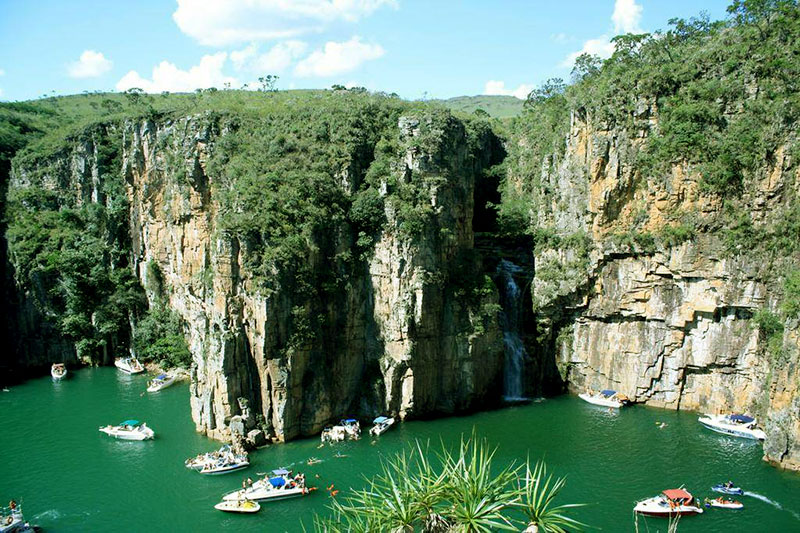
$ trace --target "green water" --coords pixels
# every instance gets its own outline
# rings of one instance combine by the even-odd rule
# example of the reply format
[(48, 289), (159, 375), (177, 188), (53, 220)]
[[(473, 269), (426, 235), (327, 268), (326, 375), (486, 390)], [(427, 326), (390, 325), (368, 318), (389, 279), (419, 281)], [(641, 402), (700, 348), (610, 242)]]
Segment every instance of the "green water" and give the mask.
[[(128, 376), (108, 367), (76, 371), (64, 382), (54, 383), (48, 378), (32, 380), (0, 394), (0, 500), (21, 499), (26, 517), (48, 531), (301, 531), (301, 520), (310, 526), (313, 513), (323, 511), (331, 498), (323, 488), (333, 483), (343, 496), (349, 487), (362, 484), (361, 475), (374, 473), (382, 455), (397, 451), (415, 438), (454, 443), (473, 428), (499, 446), (498, 459), (505, 461), (544, 457), (553, 472), (569, 475), (563, 501), (592, 503), (576, 513), (578, 518), (606, 531), (633, 531), (632, 502), (682, 484), (699, 497), (710, 496), (710, 485), (731, 478), (757, 496), (739, 497), (746, 507), (741, 511), (709, 510), (702, 516), (683, 518), (679, 531), (800, 531), (800, 475), (776, 470), (761, 461), (761, 446), (748, 441), (724, 437), (703, 429), (693, 415), (636, 406), (613, 414), (569, 396), (472, 416), (398, 424), (374, 443), (367, 439), (319, 449), (316, 438), (273, 446), (250, 455), (253, 465), (248, 471), (209, 478), (182, 467), (186, 457), (218, 447), (217, 443), (196, 434), (189, 413), (187, 384), (181, 384), (156, 394), (144, 394), (146, 376)], [(294, 467), (322, 488), (305, 498), (263, 504), (257, 515), (228, 515), (212, 509), (223, 492), (237, 488), (244, 477), (278, 467)], [(129, 418), (144, 420), (157, 432), (154, 442), (118, 442), (96, 431), (99, 426)], [(640, 531), (666, 531), (666, 521), (640, 518)], [(303, 464), (310, 455), (324, 460), (313, 466)], [(666, 428), (658, 429), (655, 422), (667, 422)], [(348, 457), (335, 458), (337, 450)]]

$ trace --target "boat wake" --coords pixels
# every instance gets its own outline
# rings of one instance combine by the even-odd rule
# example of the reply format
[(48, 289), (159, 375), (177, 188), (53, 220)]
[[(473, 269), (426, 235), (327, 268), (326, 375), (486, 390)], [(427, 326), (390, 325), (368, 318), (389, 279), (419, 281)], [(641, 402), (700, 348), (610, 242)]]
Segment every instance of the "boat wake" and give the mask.
[(744, 491), (743, 495), (755, 498), (771, 505), (780, 510), (788, 512), (798, 520), (800, 521), (800, 514), (793, 510), (786, 509), (779, 503), (763, 495), (756, 493), (748, 491)]
[(38, 521), (43, 519), (50, 520), (56, 520), (62, 517), (62, 514), (58, 510), (54, 509), (49, 510), (45, 511), (38, 514), (33, 517), (33, 522)]

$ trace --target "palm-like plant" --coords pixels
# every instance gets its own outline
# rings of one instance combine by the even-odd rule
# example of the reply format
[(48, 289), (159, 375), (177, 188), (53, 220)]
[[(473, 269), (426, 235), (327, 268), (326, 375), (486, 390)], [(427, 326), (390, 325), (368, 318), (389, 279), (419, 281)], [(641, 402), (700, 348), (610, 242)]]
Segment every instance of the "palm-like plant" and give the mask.
[(457, 530), (467, 533), (481, 533), (496, 530), (515, 530), (510, 521), (502, 512), (518, 501), (519, 494), (513, 485), (519, 469), (512, 464), (498, 472), (491, 471), (496, 448), (490, 448), (485, 440), (478, 440), (474, 434), (467, 441), (462, 438), (457, 455), (443, 453), (442, 460), (447, 481), (445, 495), (450, 504), (448, 511)]
[(525, 467), (525, 474), (524, 483), (520, 488), (522, 498), (518, 505), (526, 518), (527, 528), (524, 533), (566, 533), (567, 528), (574, 531), (582, 530), (586, 525), (568, 516), (570, 509), (583, 506), (586, 504), (568, 504), (556, 505), (554, 501), (567, 482), (565, 477), (561, 477), (554, 480), (552, 474), (548, 475), (546, 466), (542, 461), (537, 462), (532, 472), (529, 460)]

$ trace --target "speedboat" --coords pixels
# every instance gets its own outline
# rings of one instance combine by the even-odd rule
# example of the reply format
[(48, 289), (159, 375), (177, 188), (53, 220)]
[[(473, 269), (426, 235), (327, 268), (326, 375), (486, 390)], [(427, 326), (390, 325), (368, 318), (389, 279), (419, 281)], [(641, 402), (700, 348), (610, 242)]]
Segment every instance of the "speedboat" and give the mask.
[(344, 419), (340, 421), (339, 426), (343, 427), (347, 437), (353, 440), (358, 440), (361, 435), (361, 430), (359, 421), (355, 419)]
[(613, 390), (607, 389), (608, 390), (603, 390), (598, 393), (583, 393), (579, 394), (580, 398), (589, 403), (605, 407), (618, 408), (628, 405), (631, 401), (625, 395)]
[(708, 500), (710, 499), (705, 499), (706, 506), (720, 508), (736, 510), (742, 509), (744, 506), (742, 503), (734, 500), (727, 500), (722, 497), (717, 497), (719, 498)]
[(664, 490), (660, 495), (638, 502), (635, 506), (634, 513), (650, 516), (667, 517), (689, 515), (694, 515), (703, 513), (703, 509), (693, 504), (694, 500), (693, 496), (687, 491), (681, 488)]
[(752, 417), (742, 414), (725, 414), (718, 415), (706, 414), (705, 416), (697, 418), (699, 422), (706, 427), (714, 431), (728, 435), (758, 440), (764, 440), (766, 436), (765, 432), (756, 427), (756, 419)]
[(202, 474), (209, 475), (217, 475), (226, 474), (249, 467), (249, 460), (247, 455), (236, 455), (230, 454), (213, 463), (207, 463), (198, 471)]
[(395, 422), (394, 418), (390, 417), (386, 417), (380, 416), (373, 420), (374, 425), (370, 430), (370, 434), (374, 436), (378, 436), (388, 430)]
[(0, 508), (0, 533), (15, 533), (27, 530), (30, 526), (25, 521), (20, 506), (12, 500), (10, 506), (7, 508)]
[(51, 367), (51, 376), (53, 380), (59, 381), (63, 379), (67, 376), (67, 369), (63, 363), (54, 363)]
[(154, 431), (144, 423), (140, 423), (136, 420), (127, 420), (116, 426), (109, 425), (104, 427), (100, 427), (99, 431), (104, 433), (117, 439), (141, 441), (154, 438)]
[(713, 491), (722, 493), (726, 494), (737, 495), (743, 495), (743, 489), (735, 486), (730, 482), (728, 483), (718, 484), (713, 486), (712, 489)]
[(258, 480), (248, 487), (228, 493), (223, 496), (223, 501), (234, 501), (249, 500), (263, 502), (302, 496), (308, 494), (309, 492), (305, 485), (305, 478), (301, 473), (291, 478), (291, 473), (283, 468), (278, 470), (273, 470), (270, 475)]
[(122, 358), (117, 358), (115, 361), (115, 366), (120, 370), (126, 373), (131, 374), (136, 374), (144, 372), (145, 370), (143, 366), (136, 357), (126, 357)]
[(199, 454), (196, 456), (188, 459), (184, 462), (186, 467), (195, 470), (202, 470), (208, 463), (213, 464), (226, 454), (231, 453), (231, 449), (230, 445), (224, 445), (219, 450), (203, 454)]
[(215, 509), (226, 512), (241, 513), (257, 513), (261, 508), (259, 503), (251, 500), (228, 500), (219, 503), (214, 506)]
[(157, 392), (162, 390), (173, 384), (176, 380), (176, 376), (173, 374), (160, 374), (148, 383), (147, 392)]
[(321, 434), (321, 443), (330, 442), (339, 442), (345, 440), (347, 434), (345, 428), (342, 426), (329, 426), (324, 428)]

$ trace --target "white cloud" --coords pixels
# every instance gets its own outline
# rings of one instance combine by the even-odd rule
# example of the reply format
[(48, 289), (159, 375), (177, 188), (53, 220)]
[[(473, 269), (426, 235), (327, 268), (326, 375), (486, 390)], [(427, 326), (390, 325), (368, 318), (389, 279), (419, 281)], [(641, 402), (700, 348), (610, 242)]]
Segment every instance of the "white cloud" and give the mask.
[(584, 44), (582, 49), (572, 53), (567, 56), (562, 63), (561, 66), (566, 67), (572, 67), (577, 57), (585, 53), (598, 56), (604, 59), (608, 58), (614, 53), (615, 46), (606, 35), (593, 39), (587, 40)]
[(3, 90), (1, 87), (0, 89), (0, 96), (1, 98), (3, 94)]
[(616, 34), (629, 33), (641, 33), (642, 31), (639, 25), (643, 9), (642, 5), (637, 5), (635, 0), (616, 0), (612, 17), (612, 21), (614, 24), (614, 31)]
[(178, 6), (172, 17), (180, 30), (205, 45), (222, 46), (250, 41), (260, 41), (288, 38), (306, 33), (322, 30), (326, 24), (336, 21), (355, 22), (384, 6), (397, 7), (397, 0), (177, 0)]
[(504, 81), (491, 80), (486, 82), (484, 90), (484, 94), (489, 95), (510, 95), (523, 100), (527, 99), (528, 94), (533, 90), (534, 85), (522, 84), (515, 88), (506, 88)]
[(153, 93), (165, 91), (176, 92), (188, 92), (198, 88), (222, 87), (229, 82), (234, 88), (240, 85), (238, 79), (224, 75), (222, 70), (227, 60), (227, 56), (225, 52), (202, 56), (198, 65), (193, 66), (188, 70), (181, 70), (172, 63), (163, 61), (153, 68), (152, 79), (145, 79), (137, 71), (129, 71), (116, 85), (117, 90), (123, 91), (134, 87), (142, 89), (146, 92)]
[(364, 43), (358, 36), (354, 36), (347, 42), (327, 42), (323, 49), (317, 50), (298, 63), (294, 71), (295, 75), (301, 77), (328, 77), (352, 71), (359, 67), (364, 62), (382, 57), (385, 52), (381, 45)]
[[(636, 0), (615, 0), (614, 10), (612, 14), (611, 21), (614, 26), (614, 30), (615, 34), (624, 33), (640, 33), (643, 31), (639, 25), (643, 9), (641, 5), (636, 4)], [(611, 41), (609, 36), (604, 34), (596, 38), (585, 41), (581, 50), (571, 53), (562, 61), (561, 66), (567, 68), (572, 67), (576, 58), (580, 55), (584, 53), (598, 56), (604, 59), (610, 57), (613, 53), (615, 49), (614, 45)]]
[(105, 57), (102, 53), (91, 50), (85, 50), (81, 55), (78, 61), (70, 63), (67, 67), (69, 76), (73, 78), (87, 78), (98, 77), (107, 72), (112, 68), (113, 62)]
[(554, 34), (550, 35), (551, 40), (557, 43), (565, 43), (571, 40), (572, 40), (572, 38), (566, 34), (562, 32)]
[(0, 76), (4, 76), (5, 75), (5, 71), (2, 69), (0, 69)]
[(236, 71), (245, 70), (265, 74), (271, 74), (282, 72), (304, 53), (307, 48), (306, 42), (290, 40), (276, 44), (264, 54), (258, 54), (258, 44), (252, 43), (242, 50), (231, 52), (230, 57)]

